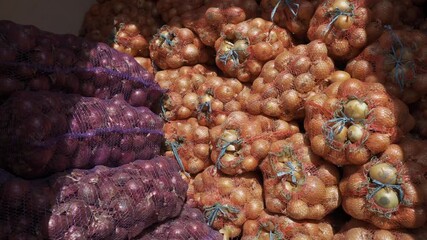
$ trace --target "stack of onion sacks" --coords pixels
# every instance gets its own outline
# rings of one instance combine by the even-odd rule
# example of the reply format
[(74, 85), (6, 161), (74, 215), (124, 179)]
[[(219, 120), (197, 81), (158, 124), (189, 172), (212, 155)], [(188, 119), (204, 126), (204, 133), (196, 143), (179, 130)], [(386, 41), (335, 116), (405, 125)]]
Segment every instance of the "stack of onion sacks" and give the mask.
[(263, 67), (260, 76), (252, 82), (251, 93), (243, 99), (246, 110), (250, 113), (255, 115), (262, 114), (270, 117), (274, 117), (289, 121), (296, 119), (300, 119), (304, 117), (304, 106), (305, 100), (316, 93), (318, 93), (328, 84), (324, 80), (332, 74), (334, 70), (334, 63), (328, 56), (328, 51), (325, 44), (318, 39), (307, 44), (301, 44), (289, 49), (285, 49), (273, 60), (268, 61)]
[(184, 66), (190, 66), (202, 63), (208, 63), (210, 60), (209, 56), (214, 52), (207, 48), (200, 40), (189, 28), (182, 28), (164, 25), (157, 32), (150, 41), (149, 46), (151, 60), (161, 69), (175, 69)]
[(382, 28), (378, 26), (377, 20), (371, 9), (374, 1), (368, 0), (327, 0), (318, 6), (311, 20), (307, 33), (308, 38), (311, 40), (319, 39), (324, 41), (328, 47), (330, 56), (335, 60), (348, 60), (354, 57), (371, 41), (375, 40), (382, 33)]
[(225, 0), (221, 1), (211, 0), (199, 8), (198, 8), (193, 11), (188, 11), (180, 15), (176, 16), (168, 22), (168, 25), (185, 27), (190, 29), (195, 32), (206, 46), (214, 47), (215, 41), (219, 38), (222, 27), (227, 24), (237, 24), (251, 18), (257, 17), (258, 9), (259, 7), (255, 0)]
[(411, 160), (411, 156), (409, 152), (405, 151), (397, 144), (391, 144), (382, 154), (377, 157), (373, 157), (369, 162), (359, 166), (355, 165), (344, 167), (344, 175), (340, 183), (340, 189), (343, 199), (342, 206), (345, 211), (354, 218), (366, 221), (381, 229), (416, 228), (422, 227), (427, 222), (425, 192), (426, 186), (425, 171), (425, 165)]
[(328, 240), (332, 239), (334, 234), (332, 225), (325, 221), (320, 222), (314, 221), (297, 221), (282, 215), (273, 214), (263, 211), (261, 215), (255, 220), (247, 220), (243, 226), (242, 236), (241, 240), (251, 240), (256, 239), (261, 240), (284, 239), (309, 239)]
[(260, 4), (262, 11), (262, 17), (265, 19), (269, 19), (279, 26), (287, 29), (294, 35), (296, 39), (302, 40), (306, 40), (308, 28), (312, 17), (316, 9), (321, 1), (317, 0), (285, 0), (287, 1), (279, 0), (262, 0)]
[(327, 160), (339, 166), (350, 164), (362, 164), (368, 161), (375, 154), (381, 153), (391, 144), (399, 140), (401, 135), (410, 131), (414, 125), (414, 119), (409, 113), (408, 106), (399, 100), (391, 98), (380, 83), (366, 83), (354, 78), (350, 78), (349, 74), (343, 71), (338, 71), (330, 79), (333, 83), (321, 93), (307, 100), (305, 107), (306, 115), (304, 122), (304, 127), (308, 134), (313, 152)]
[(427, 35), (420, 30), (410, 29), (392, 29), (389, 25), (389, 29), (383, 33), (379, 39), (367, 47), (355, 58), (348, 63), (345, 70), (350, 73), (352, 77), (368, 82), (378, 82), (382, 83), (390, 94), (409, 104), (415, 103), (422, 97), (427, 95), (427, 71), (425, 67), (427, 64)]
[(241, 234), (243, 224), (248, 220), (253, 220), (257, 219), (264, 209), (264, 205), (262, 195), (262, 187), (258, 175), (254, 172), (244, 174), (236, 176), (228, 176), (216, 170), (215, 166), (210, 166), (196, 176), (193, 183), (194, 187), (194, 194), (192, 199), (198, 208), (204, 211), (207, 223), (215, 229), (219, 230), (226, 236), (233, 238)]
[(270, 149), (270, 143), (287, 137), (299, 131), (298, 125), (292, 122), (288, 122), (281, 120), (276, 120), (260, 115), (254, 116), (242, 111), (236, 111), (229, 114), (223, 124), (213, 127), (210, 132), (212, 148), (211, 155), (212, 162), (214, 162), (217, 169), (226, 174), (233, 175), (254, 171), (258, 168), (259, 163), (266, 157)]
[(196, 118), (190, 118), (186, 120), (178, 120), (166, 122), (163, 129), (165, 133), (166, 145), (166, 149), (165, 156), (167, 156), (178, 161), (182, 171), (185, 173), (196, 174), (202, 171), (210, 165), (211, 165), (210, 156), (210, 138), (209, 129), (205, 126), (200, 126), (198, 123)]
[(264, 193), (266, 208), (270, 212), (283, 214), (288, 217), (299, 220), (313, 219), (314, 220), (320, 220), (335, 209), (341, 204), (340, 194), (338, 189), (339, 177), (339, 172), (336, 166), (323, 160), (314, 154), (310, 149), (308, 141), (302, 133), (297, 133), (284, 140), (279, 140), (272, 143), (270, 149), (268, 156), (263, 160), (260, 166), (263, 175)]
[(396, 230), (386, 230), (378, 228), (366, 222), (355, 219), (352, 219), (344, 225), (333, 237), (333, 240), (351, 240), (362, 239), (359, 237), (363, 236), (362, 240), (366, 239), (385, 240), (392, 240), (396, 239), (401, 240), (409, 240), (424, 239), (420, 234), (410, 231), (402, 229)]
[(271, 22), (260, 18), (255, 18), (236, 24), (228, 24), (224, 26), (221, 32), (221, 37), (216, 40), (215, 44), (216, 56), (215, 60), (218, 67), (221, 70), (228, 76), (236, 78), (243, 82), (252, 82), (260, 73), (265, 62), (273, 59), (285, 49), (291, 47), (293, 44), (292, 38), (288, 31), (275, 25)]

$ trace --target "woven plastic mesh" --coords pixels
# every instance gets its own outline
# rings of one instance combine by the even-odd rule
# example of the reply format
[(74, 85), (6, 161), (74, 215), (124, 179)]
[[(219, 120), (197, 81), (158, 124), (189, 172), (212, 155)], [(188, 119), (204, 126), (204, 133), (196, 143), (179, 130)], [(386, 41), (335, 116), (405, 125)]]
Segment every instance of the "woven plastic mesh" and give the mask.
[(24, 178), (31, 178), (43, 176), (70, 168), (91, 168), (97, 165), (116, 166), (131, 162), (137, 159), (150, 159), (160, 154), (160, 148), (163, 141), (163, 120), (146, 107), (133, 107), (123, 100), (103, 100), (95, 98), (83, 97), (78, 95), (40, 91), (36, 92), (28, 91), (14, 93), (0, 108), (0, 127), (1, 131), (0, 138), (1, 143), (0, 151), (3, 158), (1, 166)]
[(178, 173), (179, 167), (176, 163), (164, 157), (158, 157), (151, 160), (140, 160), (115, 168), (99, 166), (89, 170), (73, 170), (64, 174), (54, 175), (49, 178), (29, 181), (8, 175), (6, 178), (3, 171), (0, 179), (7, 179), (0, 184), (0, 190), (2, 194), (0, 198), (0, 239), (127, 239), (131, 239), (153, 224), (179, 215), (184, 204), (186, 196), (187, 185)]
[(224, 238), (218, 231), (214, 230), (207, 225), (203, 213), (199, 209), (190, 207), (186, 204), (183, 208), (179, 216), (173, 219), (169, 219), (165, 221), (152, 226), (144, 231), (141, 235), (142, 237), (136, 239), (145, 240), (155, 240), (172, 239), (181, 240), (192, 239), (215, 240), (220, 240)]
[(114, 50), (104, 43), (95, 43), (69, 34), (61, 35), (46, 32), (30, 25), (20, 25), (3, 19), (0, 23), (0, 43), (2, 51), (0, 63), (1, 77), (5, 80), (1, 80), (1, 93), (0, 98), (4, 99), (17, 90), (23, 89), (60, 91), (70, 93), (76, 93), (84, 96), (95, 97), (102, 99), (108, 99), (116, 97), (121, 97), (134, 106), (145, 106), (154, 109), (164, 91), (155, 82), (153, 76), (140, 66), (132, 57)]

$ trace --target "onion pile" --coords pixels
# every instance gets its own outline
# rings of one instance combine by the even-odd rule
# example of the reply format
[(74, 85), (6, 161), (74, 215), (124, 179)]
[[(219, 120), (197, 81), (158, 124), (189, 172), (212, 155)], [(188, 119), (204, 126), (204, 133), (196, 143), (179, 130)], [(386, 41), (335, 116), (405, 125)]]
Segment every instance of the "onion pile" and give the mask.
[(301, 44), (289, 49), (285, 49), (274, 59), (264, 64), (260, 76), (253, 81), (250, 95), (244, 98), (245, 100), (244, 105), (248, 112), (255, 115), (262, 114), (270, 117), (279, 118), (288, 121), (304, 118), (304, 104), (307, 98), (320, 92), (328, 83), (324, 80), (334, 72), (334, 62), (327, 56), (328, 52), (325, 44), (320, 41), (316, 40), (306, 44)]
[(158, 30), (149, 43), (150, 57), (153, 62), (161, 69), (175, 69), (184, 66), (191, 66), (197, 64), (202, 64), (213, 60), (208, 57), (212, 54), (212, 49), (208, 49), (200, 40), (198, 36), (193, 33), (189, 28), (182, 28), (165, 25)]
[(322, 1), (316, 0), (262, 0), (260, 4), (262, 10), (262, 14), (261, 14), (264, 19), (269, 19), (279, 26), (287, 29), (298, 39), (303, 40), (307, 40), (307, 33), (311, 18), (312, 18), (314, 13), (318, 6)]
[(324, 219), (325, 216), (340, 206), (341, 202), (340, 194), (338, 190), (339, 177), (339, 171), (337, 167), (323, 160), (312, 152), (307, 141), (301, 133), (297, 133), (286, 139), (275, 141), (271, 143), (269, 152), (260, 165), (263, 176), (264, 195), (265, 199), (266, 209), (274, 213), (280, 213), (293, 219), (302, 220), (312, 219), (319, 220)]
[(158, 103), (163, 91), (154, 81), (152, 75), (142, 68), (133, 57), (119, 52), (102, 43), (94, 43), (72, 35), (60, 35), (42, 31), (31, 25), (20, 25), (3, 19), (0, 23), (0, 35), (5, 37), (0, 38), (0, 90), (0, 99), (6, 98), (18, 90), (28, 89), (33, 91), (46, 90), (80, 94), (87, 97), (96, 97), (102, 99), (123, 98), (133, 106), (145, 106), (154, 109)]
[(306, 112), (306, 117), (304, 121), (304, 127), (309, 136), (312, 149), (314, 153), (339, 166), (350, 164), (364, 164), (375, 154), (381, 153), (391, 144), (399, 140), (401, 135), (409, 132), (414, 127), (414, 119), (409, 113), (408, 106), (399, 100), (391, 98), (387, 93), (383, 85), (376, 83), (365, 83), (350, 77), (348, 73), (338, 72), (331, 77), (332, 84), (321, 93), (308, 99), (305, 106)]
[(210, 156), (210, 131), (208, 127), (199, 125), (196, 118), (191, 118), (187, 120), (183, 120), (173, 121), (165, 123), (164, 129), (167, 149), (166, 150), (165, 155), (178, 161), (182, 171), (185, 173), (196, 174), (202, 171), (211, 165)]
[(424, 225), (427, 221), (425, 191), (427, 181), (425, 177), (426, 172), (422, 170), (427, 166), (417, 162), (411, 161), (411, 156), (397, 144), (392, 144), (377, 158), (375, 157), (369, 162), (359, 166), (344, 166), (344, 174), (339, 186), (343, 197), (342, 206), (346, 212), (354, 218), (366, 221), (382, 229), (414, 228), (418, 228)]
[(248, 220), (254, 220), (258, 218), (262, 212), (264, 208), (262, 193), (262, 188), (257, 175), (253, 172), (235, 176), (227, 176), (216, 170), (214, 166), (210, 166), (196, 176), (194, 180), (194, 191), (193, 200), (199, 209), (203, 210), (207, 223), (215, 229), (219, 230), (226, 236), (231, 238), (239, 236), (241, 232), (243, 224)]
[(350, 73), (352, 77), (368, 82), (377, 82), (382, 83), (390, 94), (402, 100), (407, 104), (411, 104), (419, 101), (421, 97), (427, 96), (427, 72), (425, 68), (427, 64), (427, 35), (420, 30), (412, 29), (402, 29), (394, 30), (390, 28), (385, 31), (377, 41), (368, 46), (355, 58), (348, 63), (345, 70)]
[(69, 94), (39, 91), (23, 91), (15, 94), (0, 106), (0, 112), (5, 113), (0, 115), (0, 152), (2, 156), (1, 167), (6, 169), (19, 176), (26, 178), (42, 177), (55, 172), (60, 172), (70, 168), (91, 168), (97, 165), (116, 166), (132, 162), (137, 159), (148, 160), (160, 154), (161, 145), (164, 140), (162, 131), (163, 123), (161, 118), (145, 107), (132, 107), (122, 99), (106, 100), (84, 97), (74, 94)]
[(179, 215), (184, 204), (186, 196), (187, 185), (182, 179), (178, 172), (179, 167), (176, 163), (164, 157), (158, 157), (148, 161), (139, 160), (116, 168), (109, 168), (102, 166), (98, 166), (90, 170), (73, 170), (64, 174), (54, 175), (48, 178), (30, 181), (11, 176), (5, 176), (3, 172), (0, 173), (1, 177), (7, 179), (0, 186), (1, 195), (0, 200), (0, 237), (13, 236), (17, 239), (114, 239), (128, 239), (137, 236), (145, 229), (153, 224)]
[(261, 240), (282, 239), (290, 239), (294, 240), (303, 239), (308, 239), (329, 240), (333, 238), (334, 233), (332, 225), (325, 221), (320, 222), (314, 221), (296, 221), (283, 215), (271, 214), (263, 211), (259, 218), (255, 220), (250, 220), (246, 221), (243, 227), (243, 231), (241, 240), (248, 240), (257, 239)]
[(217, 169), (226, 174), (230, 175), (234, 175), (257, 170), (258, 166), (270, 151), (271, 142), (287, 138), (295, 133), (299, 132), (298, 124), (281, 120), (276, 120), (259, 115), (254, 116), (242, 111), (236, 111), (229, 114), (223, 124), (214, 127), (210, 129), (211, 143), (212, 144), (211, 159)]
[(206, 4), (196, 9), (187, 11), (182, 14), (176, 16), (166, 23), (169, 25), (189, 28), (198, 35), (203, 44), (210, 47), (214, 47), (215, 41), (219, 38), (222, 27), (228, 24), (236, 24), (257, 16), (259, 8), (255, 0), (222, 0), (224, 1), (209, 0)]
[(251, 82), (259, 75), (264, 64), (268, 61), (273, 59), (286, 48), (292, 47), (293, 43), (292, 38), (288, 31), (273, 24), (272, 22), (259, 18), (255, 18), (236, 24), (228, 24), (223, 27), (221, 33), (221, 37), (216, 40), (215, 45), (216, 55), (215, 59), (217, 67), (228, 76), (235, 77), (242, 82)]
[(214, 230), (206, 225), (203, 213), (199, 209), (190, 207), (186, 204), (178, 217), (155, 225), (146, 230), (142, 233), (140, 239), (139, 237), (135, 238), (141, 240), (166, 239), (195, 239), (218, 240), (222, 240), (223, 238), (219, 232)]

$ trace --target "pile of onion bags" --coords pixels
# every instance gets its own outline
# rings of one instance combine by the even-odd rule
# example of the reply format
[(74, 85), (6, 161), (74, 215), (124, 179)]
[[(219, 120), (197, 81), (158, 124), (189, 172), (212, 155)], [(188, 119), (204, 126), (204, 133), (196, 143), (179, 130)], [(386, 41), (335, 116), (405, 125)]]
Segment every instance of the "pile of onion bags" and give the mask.
[(145, 229), (151, 225), (179, 215), (186, 199), (187, 184), (183, 180), (179, 172), (179, 167), (176, 162), (164, 157), (157, 157), (150, 160), (138, 160), (122, 166), (114, 168), (99, 166), (89, 170), (74, 170), (38, 180), (25, 180), (14, 176), (4, 171), (0, 171), (0, 239), (59, 239), (129, 239), (137, 236)]
[(163, 91), (154, 80), (153, 76), (143, 68), (139, 64), (134, 58), (116, 50), (103, 43), (95, 43), (70, 34), (56, 34), (43, 31), (31, 25), (22, 25), (4, 20), (0, 22), (0, 102), (16, 91), (26, 89), (35, 91), (42, 90), (59, 91), (78, 94), (89, 97), (96, 97), (101, 99), (122, 98), (133, 106), (144, 106), (154, 109), (162, 95)]
[(90, 97), (82, 97), (76, 94), (68, 94), (56, 92), (36, 91), (23, 91), (16, 93), (0, 106), (0, 144), (0, 153), (3, 159), (0, 164), (1, 167), (21, 177), (26, 178), (44, 177), (51, 173), (63, 171), (70, 168), (91, 168), (98, 165), (115, 166), (126, 164), (138, 159), (147, 160), (159, 155), (161, 146), (164, 140), (162, 127), (164, 123), (159, 116), (145, 107), (132, 107), (122, 99), (103, 100)]

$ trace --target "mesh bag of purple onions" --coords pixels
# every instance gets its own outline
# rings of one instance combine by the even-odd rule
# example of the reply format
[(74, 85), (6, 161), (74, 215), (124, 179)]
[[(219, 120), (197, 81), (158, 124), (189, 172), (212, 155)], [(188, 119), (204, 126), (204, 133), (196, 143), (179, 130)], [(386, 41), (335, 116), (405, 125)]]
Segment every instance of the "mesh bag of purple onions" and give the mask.
[(119, 52), (105, 44), (92, 42), (70, 34), (55, 34), (43, 31), (31, 25), (22, 25), (6, 20), (0, 20), (0, 101), (7, 98), (12, 93), (18, 90), (28, 89), (36, 91), (41, 90), (59, 91), (79, 94), (83, 96), (105, 99), (116, 98), (122, 98), (133, 106), (146, 106), (153, 110), (158, 107), (159, 100), (164, 92), (154, 80), (153, 76), (140, 66), (134, 58)]
[(114, 168), (99, 166), (89, 170), (72, 170), (66, 173), (55, 174), (47, 178), (34, 180), (25, 180), (14, 176), (0, 169), (0, 239), (23, 239), (27, 240), (36, 239), (86, 240), (109, 239), (107, 240), (131, 239), (139, 236), (143, 230), (154, 224), (179, 215), (184, 205), (188, 185), (180, 176), (178, 163), (164, 157), (158, 157), (151, 160), (139, 160)]
[(165, 221), (151, 226), (145, 230), (143, 232), (137, 239), (142, 240), (210, 240), (222, 240), (223, 236), (218, 231), (214, 230), (207, 225), (205, 221), (204, 214), (197, 208), (190, 207), (187, 203), (180, 214), (177, 218), (169, 219)]
[(137, 159), (147, 160), (159, 155), (164, 138), (163, 133), (163, 120), (149, 109), (145, 107), (133, 107), (122, 99), (112, 99), (104, 100), (96, 98), (58, 92), (36, 91), (17, 91), (0, 106), (0, 154), (3, 158), (0, 162), (0, 167), (5, 169), (18, 176), (25, 178), (32, 178), (43, 177), (53, 173), (72, 168), (88, 169), (98, 165), (103, 165), (112, 167), (129, 163)]

